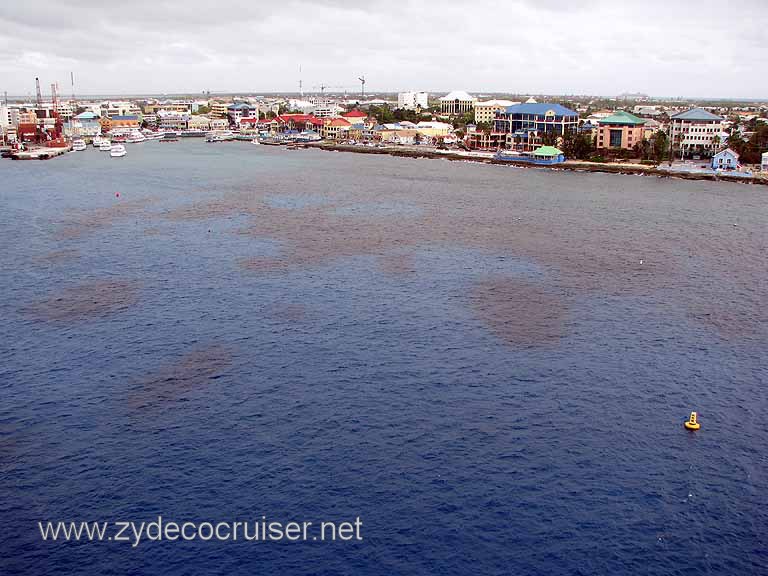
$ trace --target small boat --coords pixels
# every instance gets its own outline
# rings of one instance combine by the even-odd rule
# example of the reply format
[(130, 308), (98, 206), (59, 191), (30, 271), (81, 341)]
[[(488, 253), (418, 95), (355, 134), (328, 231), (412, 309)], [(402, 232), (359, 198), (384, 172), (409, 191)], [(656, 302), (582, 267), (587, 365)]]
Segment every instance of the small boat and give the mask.
[(137, 143), (146, 141), (146, 136), (141, 132), (137, 130), (133, 130), (135, 131), (131, 131), (127, 137), (126, 142), (131, 143)]
[(259, 145), (260, 143), (258, 138), (255, 138), (251, 140), (251, 142), (252, 144)]
[(92, 143), (95, 148), (99, 148), (101, 143), (102, 138), (99, 136), (94, 136), (92, 140)]
[(193, 129), (189, 129), (183, 131), (180, 133), (181, 137), (205, 137), (207, 133), (203, 130)]
[(233, 132), (228, 130), (213, 130), (206, 135), (206, 142), (220, 142), (232, 140), (236, 137)]
[(111, 147), (110, 154), (111, 157), (122, 157), (126, 155), (126, 147), (122, 144), (116, 144)]
[(78, 138), (73, 141), (73, 150), (76, 151), (82, 151), (86, 150), (87, 146), (85, 141), (82, 139)]
[(177, 142), (179, 139), (174, 132), (168, 132), (164, 134), (164, 136), (158, 141), (163, 142)]
[(107, 139), (101, 139), (99, 149), (101, 151), (107, 151), (107, 152), (111, 151), (112, 143)]

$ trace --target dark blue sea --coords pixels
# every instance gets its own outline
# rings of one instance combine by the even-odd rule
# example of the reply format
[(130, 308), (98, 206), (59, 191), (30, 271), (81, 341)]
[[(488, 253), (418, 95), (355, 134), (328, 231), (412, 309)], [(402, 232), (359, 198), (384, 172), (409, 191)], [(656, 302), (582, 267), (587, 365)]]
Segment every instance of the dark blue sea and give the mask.
[[(0, 574), (147, 574), (485, 575), (530, 574), (768, 574), (768, 187), (518, 168), (464, 163), (184, 140), (128, 145), (128, 156), (117, 160), (93, 148), (45, 162), (0, 162)], [(159, 515), (170, 521), (362, 521), (362, 540), (289, 542), (201, 541), (84, 542), (42, 541), (38, 521), (155, 521)], [(681, 425), (695, 409), (702, 429), (689, 433)]]

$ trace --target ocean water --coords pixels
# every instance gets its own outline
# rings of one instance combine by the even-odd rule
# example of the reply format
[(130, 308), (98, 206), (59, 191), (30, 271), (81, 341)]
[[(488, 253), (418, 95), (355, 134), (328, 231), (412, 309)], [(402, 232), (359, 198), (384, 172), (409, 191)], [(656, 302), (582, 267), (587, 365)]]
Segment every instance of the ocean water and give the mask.
[[(768, 574), (768, 400), (768, 196), (764, 187), (544, 170), (253, 146), (247, 143), (208, 144), (196, 141), (133, 144), (119, 160), (93, 149), (45, 162), (0, 162), (0, 574)], [(84, 542), (42, 541), (38, 521), (155, 521), (158, 515), (169, 521), (362, 521), (362, 541), (338, 542)], [(697, 410), (703, 428), (694, 434), (681, 427), (691, 410)]]

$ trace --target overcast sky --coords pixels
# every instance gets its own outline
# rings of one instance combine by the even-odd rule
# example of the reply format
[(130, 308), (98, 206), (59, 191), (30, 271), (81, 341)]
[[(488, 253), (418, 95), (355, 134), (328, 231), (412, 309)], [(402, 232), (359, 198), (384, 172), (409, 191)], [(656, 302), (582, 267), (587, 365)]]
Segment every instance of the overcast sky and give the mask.
[(70, 71), (74, 72), (78, 94), (146, 93), (298, 91), (299, 64), (306, 91), (325, 83), (333, 90), (359, 91), (358, 75), (365, 74), (369, 91), (425, 90), (437, 93), (454, 89), (482, 92), (615, 95), (626, 92), (642, 92), (657, 96), (768, 98), (768, 0), (746, 0), (733, 5), (723, 0), (646, 0), (639, 2), (588, 0), (529, 0), (496, 2), (481, 0), (394, 1), (369, 3), (362, 0), (227, 0), (133, 0), (113, 2), (102, 0), (0, 0), (0, 89), (19, 96), (34, 93), (34, 77), (38, 75), (47, 94), (51, 82), (58, 81), (64, 95), (70, 93)]

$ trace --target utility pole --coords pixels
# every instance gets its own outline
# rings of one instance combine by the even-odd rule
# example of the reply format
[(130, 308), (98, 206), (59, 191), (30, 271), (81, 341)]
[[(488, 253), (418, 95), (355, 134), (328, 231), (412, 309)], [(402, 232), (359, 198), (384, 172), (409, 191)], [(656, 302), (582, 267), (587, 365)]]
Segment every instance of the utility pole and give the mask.
[(363, 75), (357, 79), (361, 82), (361, 101), (365, 99), (365, 86), (366, 80), (364, 75)]
[(301, 65), (299, 65), (299, 88), (300, 98), (304, 99), (303, 98), (303, 84), (301, 75), (302, 71)]
[(74, 84), (74, 77), (73, 72), (70, 73), (71, 77), (72, 101), (74, 106), (76, 103), (75, 91)]

